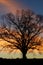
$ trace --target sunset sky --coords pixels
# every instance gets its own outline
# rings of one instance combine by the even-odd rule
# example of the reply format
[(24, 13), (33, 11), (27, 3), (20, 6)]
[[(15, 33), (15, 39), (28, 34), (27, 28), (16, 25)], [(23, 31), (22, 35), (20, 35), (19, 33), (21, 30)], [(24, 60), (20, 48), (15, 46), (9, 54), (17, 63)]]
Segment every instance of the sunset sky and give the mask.
[(28, 9), (28, 8), (34, 11), (35, 13), (43, 15), (43, 0), (0, 0), (0, 15), (4, 13), (10, 12), (14, 12), (13, 13), (18, 9)]
[[(16, 10), (20, 9), (19, 10), (22, 10), (22, 9), (29, 9), (31, 10), (37, 14), (43, 15), (43, 0), (0, 0), (0, 25), (3, 26), (1, 25), (3, 23), (3, 20), (1, 19), (1, 15), (11, 12), (14, 14), (16, 12)], [(0, 57), (4, 57), (5, 56), (6, 57), (6, 56), (10, 58), (14, 58), (18, 56), (22, 57), (22, 54), (20, 53), (20, 55), (18, 54), (18, 55), (16, 55), (17, 53), (14, 53), (13, 55), (11, 55), (10, 54), (9, 55), (6, 53), (7, 55), (0, 53)], [(2, 39), (2, 41), (0, 41), (0, 49), (2, 49), (2, 51), (1, 52), (5, 51), (5, 52), (10, 49), (8, 49), (6, 50), (6, 48), (2, 49), (2, 45), (6, 45), (6, 43), (9, 44), (7, 42)], [(30, 57), (27, 52), (27, 57)], [(34, 57), (34, 54), (31, 56)], [(38, 50), (35, 50), (35, 52), (37, 53), (36, 51)], [(43, 37), (43, 34), (41, 35)], [(39, 57), (41, 57), (40, 55)], [(7, 25), (8, 25), (8, 22)], [(38, 55), (35, 55), (38, 56)], [(42, 49), (43, 50), (43, 48)], [(14, 55), (15, 54), (15, 56)], [(6, 24), (6, 23), (5, 23)], [(18, 51), (17, 52), (18, 52)]]

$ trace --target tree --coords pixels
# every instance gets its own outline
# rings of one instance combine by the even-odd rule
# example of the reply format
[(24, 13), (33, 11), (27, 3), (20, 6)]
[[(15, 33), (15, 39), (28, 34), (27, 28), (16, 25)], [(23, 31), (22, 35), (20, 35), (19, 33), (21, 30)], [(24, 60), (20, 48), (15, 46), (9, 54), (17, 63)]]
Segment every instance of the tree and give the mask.
[[(26, 54), (28, 50), (28, 49), (32, 48), (32, 46), (37, 44), (34, 40), (34, 38), (38, 36), (42, 31), (42, 29), (43, 25), (42, 27), (40, 23), (40, 18), (36, 18), (36, 16), (34, 19), (33, 14), (32, 12), (22, 10), (20, 16), (18, 12), (19, 12), (17, 9), (16, 17), (11, 13), (9, 13), (3, 16), (3, 20), (4, 18), (7, 22), (8, 23), (10, 24), (8, 25), (13, 25), (13, 32), (11, 32), (11, 28), (7, 28), (5, 23), (3, 23), (3, 27), (5, 30), (5, 32), (1, 33), (0, 34), (1, 38), (2, 38), (6, 41), (13, 45), (13, 47), (16, 47), (12, 49), (18, 49), (22, 52), (23, 56), (23, 59), (26, 59)], [(10, 39), (16, 40), (13, 42), (11, 40), (7, 40)], [(9, 47), (10, 47), (10, 46), (9, 45)], [(7, 38), (7, 39), (6, 39), (6, 38)]]

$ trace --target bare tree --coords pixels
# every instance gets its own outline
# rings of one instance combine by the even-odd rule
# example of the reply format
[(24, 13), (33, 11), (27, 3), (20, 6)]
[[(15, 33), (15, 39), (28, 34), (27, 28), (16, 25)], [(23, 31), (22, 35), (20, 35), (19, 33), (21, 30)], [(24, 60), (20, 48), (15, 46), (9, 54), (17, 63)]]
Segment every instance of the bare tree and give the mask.
[[(9, 13), (4, 16), (4, 20), (5, 18), (6, 20), (9, 24), (10, 26), (10, 24), (13, 25), (13, 32), (10, 31), (10, 27), (9, 30), (4, 23), (3, 28), (6, 30), (4, 31), (8, 31), (0, 34), (1, 38), (2, 38), (6, 41), (13, 45), (15, 48), (13, 49), (18, 49), (22, 52), (23, 56), (23, 59), (26, 59), (26, 54), (28, 50), (28, 49), (32, 48), (32, 46), (37, 44), (34, 40), (34, 38), (38, 36), (42, 31), (42, 28), (43, 26), (40, 25), (40, 18), (38, 19), (39, 18), (34, 18), (32, 12), (22, 10), (20, 16), (17, 10), (16, 18), (12, 13)], [(13, 42), (10, 40), (7, 39), (12, 39), (16, 41)]]

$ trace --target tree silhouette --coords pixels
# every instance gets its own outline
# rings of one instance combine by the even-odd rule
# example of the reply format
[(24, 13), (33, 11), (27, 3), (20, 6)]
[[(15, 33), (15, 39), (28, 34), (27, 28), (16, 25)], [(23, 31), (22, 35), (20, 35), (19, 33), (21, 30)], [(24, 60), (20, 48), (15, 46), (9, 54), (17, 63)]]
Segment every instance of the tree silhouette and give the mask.
[[(42, 31), (42, 29), (43, 25), (42, 27), (40, 23), (40, 18), (36, 18), (35, 16), (35, 19), (32, 12), (22, 10), (20, 15), (19, 16), (19, 11), (17, 9), (17, 12), (15, 16), (11, 13), (9, 13), (5, 15), (2, 17), (4, 21), (5, 20), (6, 20), (10, 27), (8, 29), (5, 23), (3, 23), (3, 29), (6, 30), (2, 33), (0, 33), (1, 38), (2, 38), (6, 41), (13, 45), (14, 48), (12, 49), (18, 49), (22, 52), (23, 56), (23, 59), (26, 59), (26, 54), (28, 50), (28, 49), (32, 48), (32, 46), (37, 44), (38, 43), (34, 41), (34, 38), (38, 36)], [(13, 31), (11, 33), (11, 25), (13, 25), (13, 29), (12, 27)], [(10, 40), (7, 39), (12, 39), (16, 41), (13, 42)], [(9, 47), (10, 47), (10, 46), (9, 45)]]

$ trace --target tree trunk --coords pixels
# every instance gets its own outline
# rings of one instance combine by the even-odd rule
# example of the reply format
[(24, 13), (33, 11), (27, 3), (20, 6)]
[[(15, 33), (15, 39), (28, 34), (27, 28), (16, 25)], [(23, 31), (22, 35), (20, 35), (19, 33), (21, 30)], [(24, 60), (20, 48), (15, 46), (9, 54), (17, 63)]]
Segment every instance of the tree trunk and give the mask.
[(23, 52), (23, 59), (28, 59), (26, 57), (26, 53)]

